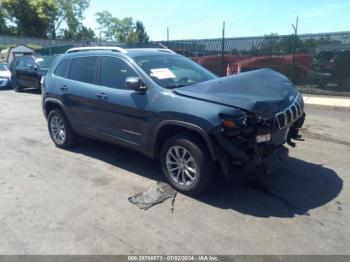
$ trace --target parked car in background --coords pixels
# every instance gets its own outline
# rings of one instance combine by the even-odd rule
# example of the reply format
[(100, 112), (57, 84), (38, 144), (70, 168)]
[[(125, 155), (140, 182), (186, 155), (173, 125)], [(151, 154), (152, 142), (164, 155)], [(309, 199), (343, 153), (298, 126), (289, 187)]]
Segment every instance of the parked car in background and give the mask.
[(322, 51), (317, 54), (314, 58), (308, 75), (311, 82), (320, 86), (320, 87), (324, 87), (328, 84), (337, 84), (341, 91), (345, 89), (350, 90), (350, 50), (342, 50), (340, 51)]
[(48, 130), (54, 144), (61, 148), (71, 147), (78, 136), (85, 136), (121, 145), (140, 152), (149, 157), (159, 159), (165, 177), (174, 188), (181, 192), (195, 194), (207, 188), (218, 173), (216, 169), (218, 165), (228, 178), (234, 174), (235, 167), (250, 173), (259, 168), (268, 172), (278, 167), (282, 156), (287, 152), (282, 145), (287, 142), (291, 146), (296, 145), (290, 140), (299, 138), (298, 131), (302, 126), (305, 118), (303, 99), (294, 86), (286, 77), (270, 69), (262, 69), (231, 76), (219, 78), (193, 61), (166, 49), (124, 49), (113, 47), (97, 47), (98, 51), (94, 51), (93, 47), (69, 49), (67, 54), (61, 56), (45, 77), (42, 92), (43, 111), (48, 123)]
[(3, 63), (0, 63), (0, 88), (5, 88), (10, 86), (11, 73), (9, 69), (7, 64)]
[(11, 83), (15, 91), (19, 92), (26, 88), (34, 88), (41, 89), (41, 82), (42, 78), (47, 72), (56, 58), (55, 56), (42, 56), (38, 57), (32, 56), (23, 56), (19, 57), (16, 57), (12, 62), (9, 67), (11, 74)]

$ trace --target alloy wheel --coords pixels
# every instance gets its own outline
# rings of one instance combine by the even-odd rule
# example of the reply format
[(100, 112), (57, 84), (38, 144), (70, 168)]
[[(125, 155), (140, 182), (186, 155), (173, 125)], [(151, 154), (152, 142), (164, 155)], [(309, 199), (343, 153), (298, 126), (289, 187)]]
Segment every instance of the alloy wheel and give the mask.
[(194, 159), (192, 155), (188, 150), (181, 146), (171, 146), (167, 152), (166, 157), (166, 164), (167, 170), (173, 180), (177, 183), (182, 186), (191, 186), (197, 178), (197, 170), (196, 165)]
[(50, 122), (50, 128), (52, 137), (56, 143), (60, 145), (64, 143), (65, 142), (66, 134), (66, 130), (64, 124), (62, 120), (58, 115), (55, 115), (51, 117)]

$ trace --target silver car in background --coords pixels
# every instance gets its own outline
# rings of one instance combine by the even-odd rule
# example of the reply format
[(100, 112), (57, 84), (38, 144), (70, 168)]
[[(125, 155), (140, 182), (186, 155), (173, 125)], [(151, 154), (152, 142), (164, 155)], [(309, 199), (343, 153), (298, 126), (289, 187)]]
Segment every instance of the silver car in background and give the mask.
[(7, 88), (11, 86), (10, 80), (11, 78), (11, 73), (6, 63), (0, 63), (0, 88)]

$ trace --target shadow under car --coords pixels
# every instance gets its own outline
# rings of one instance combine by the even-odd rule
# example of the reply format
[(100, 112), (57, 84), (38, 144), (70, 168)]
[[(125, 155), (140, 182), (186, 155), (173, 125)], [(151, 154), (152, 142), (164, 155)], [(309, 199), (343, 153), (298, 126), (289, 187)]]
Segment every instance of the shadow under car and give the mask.
[[(284, 161), (282, 167), (278, 170), (259, 179), (260, 182), (253, 182), (244, 178), (242, 174), (235, 176), (231, 179), (225, 179), (220, 173), (211, 187), (206, 191), (191, 198), (218, 208), (234, 210), (243, 214), (247, 214), (258, 217), (293, 217), (296, 215), (309, 215), (309, 210), (322, 206), (336, 198), (342, 189), (343, 181), (333, 170), (320, 165), (291, 157), (287, 157)], [(105, 162), (141, 176), (157, 181), (163, 180), (162, 173), (158, 161), (152, 160), (138, 153), (128, 149), (89, 139), (83, 138), (85, 143), (81, 143), (70, 151), (88, 156)]]

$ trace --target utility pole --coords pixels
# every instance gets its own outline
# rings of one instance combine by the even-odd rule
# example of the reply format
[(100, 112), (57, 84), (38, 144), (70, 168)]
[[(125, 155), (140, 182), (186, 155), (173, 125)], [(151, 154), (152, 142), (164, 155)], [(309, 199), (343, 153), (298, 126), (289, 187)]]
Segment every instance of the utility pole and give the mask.
[(225, 69), (226, 71), (225, 62), (224, 56), (225, 48), (225, 21), (223, 21), (222, 34), (222, 45), (221, 49), (222, 65), (222, 74), (223, 76), (226, 75)]
[(167, 42), (169, 42), (169, 27), (167, 27)]
[(292, 25), (294, 32), (294, 41), (293, 45), (292, 62), (292, 80), (295, 81), (295, 71), (296, 57), (295, 59), (296, 53), (297, 43), (298, 37), (297, 39), (298, 29), (298, 17), (297, 15), (295, 26), (293, 23)]

